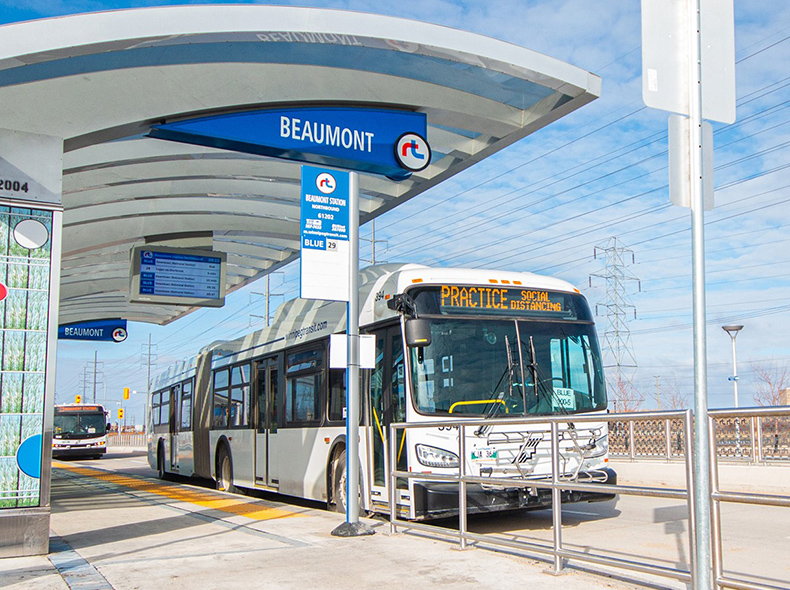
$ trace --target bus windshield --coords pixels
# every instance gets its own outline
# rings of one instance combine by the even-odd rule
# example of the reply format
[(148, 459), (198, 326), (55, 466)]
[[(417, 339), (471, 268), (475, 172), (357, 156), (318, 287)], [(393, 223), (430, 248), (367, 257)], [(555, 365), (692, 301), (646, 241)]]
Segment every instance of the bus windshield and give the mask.
[(106, 433), (106, 420), (103, 412), (81, 413), (69, 412), (71, 413), (59, 413), (56, 411), (53, 423), (53, 433), (55, 436), (76, 438), (101, 436)]
[(592, 323), (514, 319), (459, 318), (430, 318), (432, 343), (423, 349), (411, 349), (411, 367), (416, 409), (423, 414), (494, 416), (512, 416), (574, 413), (606, 409), (606, 396), (600, 354)]

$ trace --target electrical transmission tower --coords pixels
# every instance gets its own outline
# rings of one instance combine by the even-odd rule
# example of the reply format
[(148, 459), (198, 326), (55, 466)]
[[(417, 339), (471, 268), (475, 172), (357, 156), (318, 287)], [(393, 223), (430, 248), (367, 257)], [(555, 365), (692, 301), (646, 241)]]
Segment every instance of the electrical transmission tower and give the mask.
[(619, 243), (614, 236), (605, 244), (594, 247), (594, 258), (603, 258), (605, 266), (604, 272), (591, 274), (590, 283), (592, 287), (592, 276), (606, 280), (606, 289), (605, 298), (596, 305), (596, 316), (600, 307), (606, 308), (607, 328), (603, 335), (603, 353), (606, 360), (604, 367), (608, 369), (607, 380), (615, 411), (635, 411), (643, 400), (633, 386), (633, 377), (638, 365), (632, 347), (629, 323), (630, 316), (636, 317), (636, 307), (631, 303), (628, 286), (636, 282), (639, 292), (642, 288), (639, 280), (627, 267), (635, 262), (633, 251)]

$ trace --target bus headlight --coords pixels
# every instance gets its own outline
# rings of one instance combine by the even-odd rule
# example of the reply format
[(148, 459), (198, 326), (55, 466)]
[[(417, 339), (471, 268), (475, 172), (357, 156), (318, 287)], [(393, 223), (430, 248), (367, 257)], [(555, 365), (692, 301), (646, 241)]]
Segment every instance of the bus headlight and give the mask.
[(459, 458), (455, 453), (428, 445), (416, 444), (416, 452), (418, 460), (421, 464), (429, 467), (442, 468), (455, 468), (459, 467)]

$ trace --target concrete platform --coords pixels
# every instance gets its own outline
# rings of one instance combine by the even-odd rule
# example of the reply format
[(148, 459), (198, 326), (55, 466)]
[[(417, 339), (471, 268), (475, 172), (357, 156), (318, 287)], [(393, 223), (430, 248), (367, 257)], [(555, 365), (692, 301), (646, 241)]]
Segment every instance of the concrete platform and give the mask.
[(639, 583), (573, 570), (557, 578), (549, 573), (549, 563), (521, 556), (474, 547), (461, 551), (453, 542), (411, 533), (389, 535), (389, 524), (381, 520), (363, 519), (378, 532), (370, 537), (338, 538), (329, 534), (345, 518), (310, 505), (286, 504), (266, 499), (227, 494), (191, 485), (161, 482), (145, 474), (150, 473), (142, 454), (130, 455), (137, 467), (118, 472), (113, 469), (112, 455), (93, 464), (57, 462), (53, 471), (51, 552), (49, 556), (0, 559), (0, 588), (26, 589), (171, 589), (197, 586), (203, 589), (251, 588), (304, 589), (393, 588), (423, 590), (436, 587), (465, 588), (594, 590), (635, 588)]

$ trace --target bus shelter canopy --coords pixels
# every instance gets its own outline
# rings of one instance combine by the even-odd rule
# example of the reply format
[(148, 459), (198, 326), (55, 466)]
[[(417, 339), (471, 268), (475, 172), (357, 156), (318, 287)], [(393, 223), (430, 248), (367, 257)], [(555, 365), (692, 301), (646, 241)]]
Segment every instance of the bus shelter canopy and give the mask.
[(227, 253), (227, 292), (232, 292), (299, 257), (300, 163), (164, 141), (146, 136), (152, 126), (197, 117), (265, 108), (332, 106), (402, 109), (426, 113), (433, 158), (430, 166), (401, 183), (368, 174), (360, 175), (360, 223), (371, 220), (599, 96), (601, 79), (588, 72), (521, 47), (471, 33), (399, 18), (331, 10), (253, 5), (199, 5), (100, 12), (0, 26), (0, 128), (64, 138), (63, 200), (64, 218), (60, 313), (61, 324), (109, 317), (165, 324), (195, 309), (188, 307), (129, 303), (130, 250), (144, 244), (210, 248)]

